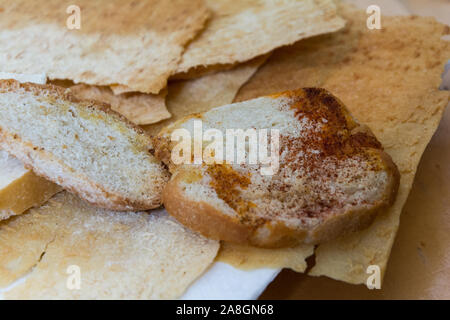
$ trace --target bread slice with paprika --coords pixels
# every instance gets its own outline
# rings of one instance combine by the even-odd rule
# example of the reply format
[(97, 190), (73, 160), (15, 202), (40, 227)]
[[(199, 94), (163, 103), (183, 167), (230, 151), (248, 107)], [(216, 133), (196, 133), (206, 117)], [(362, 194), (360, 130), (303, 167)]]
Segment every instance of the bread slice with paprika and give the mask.
[(50, 180), (95, 205), (113, 210), (145, 210), (160, 206), (162, 190), (170, 177), (162, 163), (149, 152), (153, 149), (151, 138), (140, 129), (112, 110), (109, 106), (93, 101), (83, 101), (76, 98), (66, 89), (50, 85), (41, 85), (28, 83), (22, 84), (14, 80), (2, 80), (0, 84), (0, 147), (20, 160), (37, 174)]
[[(379, 213), (391, 205), (395, 199), (399, 183), (398, 169), (379, 142), (367, 127), (356, 122), (343, 104), (325, 89), (306, 88), (215, 108), (203, 114), (185, 118), (164, 129), (155, 140), (156, 155), (168, 165), (173, 174), (163, 193), (163, 202), (168, 212), (186, 226), (210, 238), (263, 247), (292, 246), (303, 243), (316, 244), (331, 240), (342, 235), (368, 227)], [(263, 174), (262, 168), (267, 165), (248, 162), (251, 149), (248, 141), (244, 149), (247, 157), (246, 163), (213, 162), (198, 164), (178, 164), (173, 161), (173, 152), (178, 145), (171, 138), (176, 129), (185, 129), (193, 135), (194, 121), (201, 121), (204, 129), (217, 129), (225, 133), (226, 129), (277, 129), (279, 134), (278, 169), (271, 174)], [(205, 151), (208, 144), (204, 141), (202, 146)], [(270, 138), (276, 134), (272, 131)]]

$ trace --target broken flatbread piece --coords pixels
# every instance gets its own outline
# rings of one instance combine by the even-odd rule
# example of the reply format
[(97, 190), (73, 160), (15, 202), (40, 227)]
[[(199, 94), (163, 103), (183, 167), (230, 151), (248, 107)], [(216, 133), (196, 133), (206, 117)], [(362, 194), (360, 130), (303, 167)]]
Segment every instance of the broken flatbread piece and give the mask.
[(206, 3), (212, 12), (212, 16), (204, 31), (188, 45), (181, 62), (174, 74), (189, 72), (193, 68), (201, 69), (207, 66), (219, 64), (230, 64), (247, 61), (257, 56), (265, 54), (278, 47), (291, 44), (299, 40), (316, 35), (335, 31), (341, 29), (345, 24), (344, 20), (337, 16), (335, 6), (332, 0), (275, 1), (271, 0), (244, 0), (240, 1), (218, 0), (207, 0)]
[(231, 103), (240, 88), (257, 70), (266, 60), (268, 56), (263, 56), (248, 62), (241, 64), (230, 70), (210, 74), (197, 79), (171, 82), (168, 88), (169, 93), (166, 99), (167, 107), (172, 117), (159, 123), (151, 125), (145, 127), (145, 131), (150, 134), (154, 135), (158, 134), (161, 129), (188, 115), (207, 111), (215, 107)]
[[(344, 102), (358, 121), (369, 126), (398, 166), (401, 174), (399, 194), (393, 207), (379, 217), (371, 227), (359, 233), (319, 246), (316, 251), (316, 265), (309, 274), (326, 276), (351, 283), (365, 283), (368, 276), (366, 270), (369, 265), (378, 265), (384, 275), (391, 248), (398, 228), (400, 213), (409, 193), (421, 155), (438, 125), (444, 109), (450, 98), (450, 92), (439, 91), (441, 76), (450, 48), (450, 43), (440, 39), (449, 28), (430, 18), (408, 17), (384, 17), (382, 30), (368, 30), (366, 26), (366, 14), (349, 6), (340, 6), (340, 12), (348, 21), (348, 27), (343, 31), (302, 41), (293, 46), (277, 50), (269, 60), (241, 90), (236, 99), (240, 101), (280, 91), (312, 86), (323, 87), (330, 91)], [(293, 252), (290, 259), (298, 259)], [(290, 266), (282, 263), (278, 267)]]
[(220, 250), (216, 260), (227, 263), (239, 269), (248, 270), (263, 268), (271, 268), (276, 269), (281, 267), (291, 269), (297, 272), (303, 272), (306, 270), (307, 266), (306, 258), (314, 254), (314, 246), (310, 245), (301, 245), (296, 247), (275, 249), (259, 248), (231, 243), (226, 242), (222, 242)]
[(69, 29), (65, 22), (72, 19), (77, 19), (76, 13), (66, 14), (66, 10), (74, 3), (67, 0), (47, 0), (44, 5), (36, 1), (22, 0), (13, 1), (0, 0), (0, 71), (20, 73), (46, 73), (50, 79), (69, 79), (75, 82), (96, 85), (106, 85), (123, 84), (136, 91), (157, 94), (166, 86), (168, 78), (176, 69), (185, 46), (203, 27), (209, 15), (209, 11), (202, 0), (144, 0), (140, 1), (126, 0), (80, 0), (75, 2), (80, 10), (79, 20), (81, 29)]
[(120, 94), (133, 92), (134, 91), (130, 88), (124, 85), (111, 85), (110, 88), (115, 95), (120, 95)]
[[(51, 199), (48, 204), (9, 221), (0, 223), (0, 285), (4, 287), (29, 272), (25, 280), (5, 293), (6, 299), (172, 299), (180, 297), (186, 289), (212, 262), (219, 248), (219, 243), (202, 237), (183, 227), (161, 210), (149, 213), (136, 213), (114, 212), (95, 208), (69, 193), (63, 192)], [(79, 275), (79, 290), (69, 290), (78, 283), (70, 281), (70, 277), (76, 271)]]
[(170, 114), (165, 105), (165, 98), (167, 94), (167, 90), (163, 90), (159, 95), (136, 93), (126, 93), (118, 95), (115, 95), (109, 87), (102, 87), (81, 84), (70, 87), (70, 90), (78, 99), (93, 100), (109, 104), (113, 110), (119, 113), (132, 122), (138, 125), (146, 125), (158, 122), (162, 120), (170, 118)]

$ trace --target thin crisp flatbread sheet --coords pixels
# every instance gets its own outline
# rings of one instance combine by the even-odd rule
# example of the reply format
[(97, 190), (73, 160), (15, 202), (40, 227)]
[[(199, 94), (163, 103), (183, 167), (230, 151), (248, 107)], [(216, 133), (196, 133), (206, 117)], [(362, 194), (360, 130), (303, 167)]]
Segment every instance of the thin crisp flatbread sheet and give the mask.
[(120, 94), (133, 92), (134, 91), (130, 88), (124, 85), (116, 84), (118, 85), (111, 85), (110, 88), (115, 95), (120, 95)]
[(166, 99), (166, 104), (168, 109), (172, 116), (171, 118), (156, 124), (145, 127), (145, 131), (155, 136), (164, 127), (188, 115), (207, 111), (215, 107), (231, 103), (239, 90), (244, 83), (248, 81), (251, 77), (266, 60), (268, 56), (263, 56), (237, 66), (230, 70), (217, 72), (197, 79), (170, 82), (168, 89), (169, 93)]
[[(76, 2), (67, 0), (48, 0), (44, 2), (29, 0), (0, 0), (0, 68), (1, 72), (27, 73), (46, 73), (50, 79), (69, 79), (75, 82), (96, 85), (106, 85), (123, 84), (135, 91), (158, 94), (166, 85), (168, 78), (176, 69), (186, 44), (202, 29), (209, 15), (209, 11), (202, 0), (144, 0), (140, 1), (128, 0), (77, 0)], [(80, 29), (69, 29), (66, 22), (76, 23), (74, 11), (65, 12), (68, 7), (75, 4), (80, 8)]]
[(217, 261), (224, 262), (229, 264), (239, 269), (248, 270), (263, 268), (271, 268), (275, 269), (280, 268), (288, 268), (298, 272), (304, 272), (307, 268), (307, 264), (306, 259), (310, 256), (314, 254), (314, 246), (304, 245), (291, 248), (270, 249), (253, 247), (249, 246), (223, 242), (221, 244), (221, 248), (216, 258)]
[(81, 84), (70, 87), (71, 91), (80, 99), (95, 100), (109, 104), (113, 110), (121, 114), (133, 123), (140, 125), (146, 125), (158, 122), (162, 120), (170, 118), (171, 116), (166, 107), (165, 102), (165, 98), (167, 94), (167, 90), (161, 91), (158, 95), (139, 93), (126, 93), (115, 95), (109, 87), (103, 87)]
[[(398, 166), (401, 174), (400, 190), (395, 205), (377, 218), (374, 224), (366, 230), (319, 246), (316, 250), (316, 263), (309, 275), (323, 275), (354, 284), (366, 283), (368, 265), (379, 265), (383, 276), (398, 227), (400, 214), (409, 193), (421, 155), (438, 125), (444, 109), (450, 98), (450, 92), (439, 90), (442, 72), (450, 52), (450, 43), (441, 40), (441, 36), (449, 31), (447, 27), (430, 18), (410, 17), (383, 17), (381, 30), (368, 30), (366, 26), (367, 14), (350, 6), (340, 6), (340, 12), (348, 21), (348, 27), (343, 31), (302, 41), (293, 46), (277, 50), (269, 60), (238, 94), (236, 102), (267, 94), (309, 86), (324, 87), (341, 99), (359, 121), (369, 126)], [(279, 267), (289, 267), (289, 264), (280, 263)], [(293, 254), (290, 259), (299, 259)]]
[(344, 26), (344, 20), (337, 16), (333, 0), (242, 0), (238, 1), (220, 0), (205, 0), (212, 12), (212, 16), (204, 31), (189, 44), (175, 73), (174, 74), (191, 72), (193, 68), (201, 69), (208, 66), (220, 64), (225, 65), (246, 61), (269, 52), (276, 48), (293, 43), (301, 39), (338, 30)]
[(113, 212), (93, 207), (71, 194), (63, 192), (51, 199), (48, 204), (5, 222), (0, 222), (0, 285), (5, 286), (29, 272), (24, 281), (11, 289), (4, 294), (7, 299), (171, 299), (180, 297), (186, 289), (213, 261), (219, 247), (219, 243), (196, 234), (185, 228), (161, 210), (148, 213), (135, 213)]

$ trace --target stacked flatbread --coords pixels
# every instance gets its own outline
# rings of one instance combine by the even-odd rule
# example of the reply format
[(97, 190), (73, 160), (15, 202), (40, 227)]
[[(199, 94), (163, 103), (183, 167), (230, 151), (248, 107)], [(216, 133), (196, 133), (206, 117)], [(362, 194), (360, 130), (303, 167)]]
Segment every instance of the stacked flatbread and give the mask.
[(71, 5), (70, 1), (52, 0), (46, 2), (45, 7), (32, 0), (9, 1), (2, 0), (0, 16), (0, 70), (4, 72), (25, 73), (46, 73), (51, 80), (67, 79), (81, 85), (73, 89), (81, 98), (99, 100), (109, 103), (113, 109), (137, 124), (144, 125), (155, 123), (171, 117), (164, 104), (168, 78), (199, 69), (216, 70), (263, 55), (280, 46), (290, 44), (303, 38), (337, 30), (343, 26), (343, 20), (337, 17), (332, 0), (288, 1), (281, 5), (267, 0), (231, 2), (227, 1), (146, 0), (142, 1), (122, 0), (78, 1), (77, 5), (80, 9), (80, 29), (70, 30), (65, 24), (69, 17), (65, 10)]
[[(311, 273), (315, 275), (325, 275), (352, 283), (365, 283), (367, 264), (378, 264), (384, 271), (398, 225), (399, 215), (408, 194), (420, 156), (439, 122), (443, 110), (449, 99), (448, 92), (439, 92), (440, 74), (450, 46), (439, 39), (445, 27), (428, 18), (386, 18), (382, 30), (366, 30), (364, 12), (340, 4), (338, 11), (332, 0), (273, 1), (269, 0), (152, 0), (140, 1), (122, 0), (76, 1), (81, 10), (81, 30), (68, 30), (65, 25), (68, 15), (64, 13), (71, 1), (50, 0), (43, 5), (30, 0), (9, 1), (0, 0), (0, 72), (28, 73), (45, 73), (49, 79), (70, 88), (79, 98), (104, 102), (152, 135), (181, 117), (233, 102), (241, 86), (251, 79), (239, 92), (236, 101), (307, 86), (325, 87), (342, 100), (360, 122), (369, 126), (397, 164), (402, 174), (400, 192), (396, 204), (367, 230), (316, 249), (310, 246), (282, 249), (259, 249), (222, 243), (206, 239), (183, 227), (161, 210), (148, 213), (113, 212), (93, 207), (67, 192), (60, 193), (45, 205), (0, 223), (0, 288), (7, 287), (26, 276), (26, 280), (4, 294), (7, 298), (134, 299), (177, 298), (216, 258), (242, 268), (286, 267), (303, 273), (307, 266), (305, 259), (316, 252), (316, 264)], [(73, 265), (80, 268), (81, 280), (79, 289), (69, 289), (68, 281)]]
[[(339, 30), (346, 24), (336, 13), (332, 0), (312, 0), (277, 2), (266, 0), (231, 2), (224, 0), (207, 0), (78, 1), (80, 29), (68, 29), (66, 22), (74, 12), (71, 1), (50, 0), (43, 5), (30, 0), (22, 0), (13, 2), (0, 0), (0, 72), (7, 74), (45, 74), (52, 83), (69, 88), (78, 99), (93, 100), (109, 104), (110, 108), (152, 133), (183, 116), (232, 102), (238, 90), (266, 60), (272, 50), (308, 37)], [(5, 287), (27, 274), (26, 282), (7, 293), (7, 297), (24, 298), (176, 298), (211, 264), (218, 250), (218, 242), (205, 239), (182, 227), (163, 213), (117, 213), (92, 207), (69, 193), (61, 193), (41, 207), (0, 223), (0, 286)], [(68, 290), (66, 285), (67, 270), (72, 265), (80, 266), (81, 290)], [(170, 79), (192, 79), (170, 83)]]

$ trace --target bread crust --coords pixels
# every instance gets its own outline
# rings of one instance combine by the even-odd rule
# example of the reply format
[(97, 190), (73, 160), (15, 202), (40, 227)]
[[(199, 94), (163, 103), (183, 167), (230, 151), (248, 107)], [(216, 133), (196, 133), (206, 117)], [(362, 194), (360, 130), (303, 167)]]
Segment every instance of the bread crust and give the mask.
[(251, 227), (241, 224), (234, 218), (226, 215), (212, 205), (204, 201), (200, 202), (194, 201), (186, 197), (183, 193), (182, 186), (182, 182), (188, 174), (187, 172), (177, 172), (165, 187), (162, 196), (164, 205), (167, 211), (181, 223), (207, 237), (216, 240), (224, 240), (242, 243), (247, 243), (253, 231)]
[[(9, 133), (0, 127), (0, 147), (22, 161), (27, 168), (34, 171), (38, 175), (43, 177), (60, 185), (65, 189), (76, 194), (93, 205), (107, 209), (118, 211), (133, 211), (153, 209), (161, 206), (162, 202), (161, 197), (163, 185), (158, 186), (154, 185), (154, 194), (148, 195), (149, 199), (133, 200), (116, 193), (109, 192), (101, 185), (91, 180), (82, 172), (73, 172), (73, 169), (62, 162), (51, 153), (38, 147), (23, 141), (19, 136)], [(42, 85), (30, 83), (20, 83), (14, 80), (0, 80), (0, 92), (13, 92), (18, 89), (23, 89), (36, 95), (45, 93), (72, 103), (80, 104), (80, 107), (92, 108), (109, 115), (124, 123), (129, 129), (134, 131), (138, 134), (147, 136), (143, 130), (129, 121), (118, 113), (110, 109), (109, 105), (95, 101), (89, 101), (81, 100), (72, 95), (69, 90), (52, 85)], [(168, 179), (168, 173), (164, 171), (161, 164), (161, 177), (166, 180)], [(151, 146), (151, 138), (148, 136), (149, 146)], [(61, 172), (58, 175), (54, 172)]]

